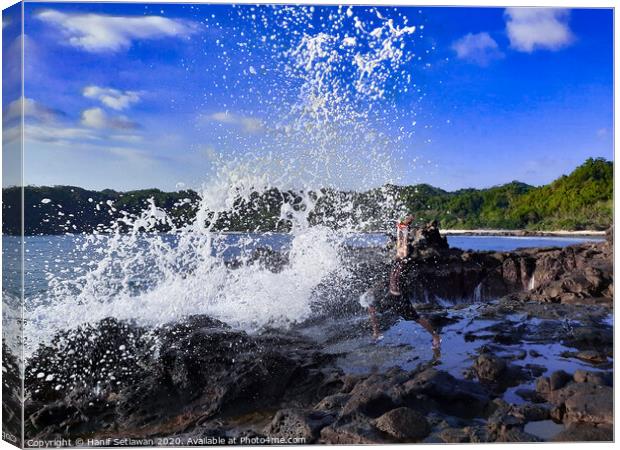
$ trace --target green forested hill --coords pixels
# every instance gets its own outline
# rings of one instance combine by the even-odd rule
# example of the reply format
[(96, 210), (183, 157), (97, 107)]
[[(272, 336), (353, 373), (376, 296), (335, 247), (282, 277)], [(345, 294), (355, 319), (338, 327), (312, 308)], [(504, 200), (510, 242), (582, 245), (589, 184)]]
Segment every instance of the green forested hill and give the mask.
[(611, 225), (613, 214), (613, 166), (611, 162), (598, 159), (588, 159), (585, 163), (573, 171), (570, 175), (561, 177), (552, 183), (530, 191), (518, 199), (509, 210), (510, 216), (514, 219), (517, 226), (541, 229), (601, 229)]
[(426, 185), (407, 187), (403, 187), (403, 198), (409, 210), (426, 219), (436, 218), (444, 228), (486, 228), (555, 230), (559, 229), (576, 230), (591, 229), (595, 230), (608, 228), (612, 222), (613, 192), (613, 163), (602, 159), (588, 159), (585, 163), (575, 169), (571, 174), (563, 176), (548, 185), (537, 187), (533, 187), (516, 181), (500, 186), (484, 189), (466, 189), (453, 192), (446, 192)]
[[(385, 192), (390, 192), (419, 222), (438, 220), (442, 228), (486, 228), (554, 230), (558, 229), (579, 230), (588, 229), (601, 231), (612, 224), (613, 192), (613, 163), (602, 159), (589, 159), (570, 174), (561, 177), (548, 185), (535, 187), (515, 181), (504, 185), (483, 189), (466, 189), (450, 192), (424, 184), (412, 186), (390, 186), (361, 193), (325, 190), (310, 217), (311, 224), (321, 223), (336, 227), (348, 221), (371, 221), (375, 230), (384, 229), (393, 219), (397, 202), (384, 202)], [(24, 208), (27, 234), (52, 234), (103, 231), (125, 214), (136, 214), (146, 208), (151, 197), (156, 205), (166, 210), (176, 226), (186, 223), (195, 218), (198, 194), (192, 190), (168, 193), (153, 189), (121, 193), (110, 190), (92, 191), (70, 186), (26, 187), (24, 191)], [(239, 200), (234, 212), (224, 215), (214, 225), (214, 229), (230, 231), (285, 231), (291, 225), (281, 220), (278, 214), (283, 201), (294, 204), (301, 201), (297, 192), (272, 190), (262, 193), (255, 193), (249, 204)], [(3, 232), (7, 234), (20, 234), (19, 210), (21, 189), (7, 187), (3, 192)], [(351, 210), (342, 209), (339, 204), (355, 205)], [(161, 230), (170, 228), (162, 225)]]

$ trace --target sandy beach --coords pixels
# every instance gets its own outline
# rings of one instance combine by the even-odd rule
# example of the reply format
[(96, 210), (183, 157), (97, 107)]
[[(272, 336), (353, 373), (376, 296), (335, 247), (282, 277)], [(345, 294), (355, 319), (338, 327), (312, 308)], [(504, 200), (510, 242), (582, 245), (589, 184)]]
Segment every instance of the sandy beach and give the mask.
[(513, 230), (491, 229), (452, 229), (450, 230), (441, 230), (441, 234), (446, 235), (473, 235), (496, 236), (513, 236), (517, 237), (534, 236), (547, 236), (568, 237), (573, 236), (577, 237), (590, 236), (605, 236), (606, 231), (584, 230), (575, 231), (563, 230), (546, 231), (530, 230)]

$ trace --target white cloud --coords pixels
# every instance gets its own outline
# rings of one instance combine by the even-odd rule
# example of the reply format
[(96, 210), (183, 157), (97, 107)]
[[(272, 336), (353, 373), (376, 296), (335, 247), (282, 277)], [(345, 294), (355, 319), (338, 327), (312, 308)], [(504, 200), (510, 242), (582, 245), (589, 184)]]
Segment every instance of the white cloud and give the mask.
[(263, 128), (263, 124), (261, 120), (256, 118), (245, 116), (236, 115), (227, 111), (220, 112), (216, 112), (206, 116), (201, 116), (202, 120), (221, 123), (241, 127), (246, 132), (251, 133), (255, 133), (259, 131)]
[(574, 38), (568, 24), (570, 14), (568, 10), (555, 8), (507, 8), (505, 12), (507, 33), (510, 40), (511, 47), (518, 51), (530, 53), (537, 49), (558, 50), (571, 44)]
[(124, 116), (118, 116), (110, 117), (103, 109), (96, 107), (82, 111), (81, 118), (81, 125), (91, 128), (102, 129), (106, 128), (113, 129), (129, 130), (138, 128), (138, 125)]
[(76, 140), (98, 140), (99, 138), (88, 130), (82, 128), (72, 127), (65, 127), (53, 125), (35, 124), (27, 124), (25, 127), (25, 139), (43, 142), (64, 143)]
[(99, 108), (92, 108), (83, 111), (81, 115), (81, 121), (82, 125), (93, 128), (105, 128), (107, 125), (107, 116), (103, 110)]
[(10, 127), (3, 126), (2, 135), (2, 141), (5, 146), (15, 142), (20, 142), (22, 135), (22, 130), (21, 123)]
[(140, 93), (135, 91), (123, 91), (115, 89), (96, 86), (88, 86), (83, 89), (83, 95), (88, 98), (94, 99), (99, 101), (110, 108), (117, 110), (123, 110), (140, 101)]
[[(23, 112), (26, 119), (31, 118), (43, 122), (51, 122), (64, 115), (62, 112), (48, 107), (30, 98), (23, 98)], [(20, 118), (22, 113), (22, 97), (9, 103), (6, 113), (3, 117), (5, 123)]]
[(67, 38), (70, 45), (89, 52), (116, 52), (128, 49), (134, 40), (156, 39), (166, 37), (187, 37), (197, 30), (195, 25), (190, 22), (179, 20), (175, 20), (159, 16), (117, 16), (98, 14), (68, 14), (53, 10), (46, 10), (38, 13), (38, 18), (43, 21), (59, 28)]
[(452, 49), (456, 52), (458, 58), (483, 66), (488, 65), (491, 61), (502, 58), (504, 55), (499, 49), (497, 42), (486, 32), (481, 32), (476, 34), (469, 33), (455, 41), (452, 45)]

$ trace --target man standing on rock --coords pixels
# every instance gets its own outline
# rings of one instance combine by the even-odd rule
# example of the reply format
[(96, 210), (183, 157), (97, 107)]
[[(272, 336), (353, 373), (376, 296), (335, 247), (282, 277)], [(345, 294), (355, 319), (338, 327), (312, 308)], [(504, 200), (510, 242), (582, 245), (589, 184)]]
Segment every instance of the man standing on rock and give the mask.
[(398, 315), (406, 320), (415, 321), (431, 334), (432, 338), (432, 348), (437, 358), (439, 355), (441, 340), (440, 335), (426, 318), (420, 317), (410, 301), (402, 295), (401, 280), (404, 267), (411, 262), (409, 256), (409, 247), (410, 243), (409, 228), (415, 218), (412, 216), (408, 216), (397, 224), (397, 233), (396, 254), (389, 277), (389, 295), (376, 295), (370, 291), (362, 297), (366, 297), (369, 293), (373, 298), (367, 304), (371, 319), (373, 330), (373, 335), (376, 339), (380, 339), (380, 333), (376, 313), (389, 311)]

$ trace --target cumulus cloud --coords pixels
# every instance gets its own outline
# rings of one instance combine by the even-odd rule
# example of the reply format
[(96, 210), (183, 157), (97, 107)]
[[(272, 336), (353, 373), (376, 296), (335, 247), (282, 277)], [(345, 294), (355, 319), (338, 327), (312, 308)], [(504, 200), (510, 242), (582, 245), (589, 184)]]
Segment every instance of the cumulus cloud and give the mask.
[(130, 120), (124, 116), (118, 116), (110, 117), (103, 109), (96, 107), (82, 111), (81, 118), (81, 124), (86, 127), (100, 129), (110, 129), (129, 130), (138, 128), (138, 124)]
[(516, 50), (530, 53), (537, 49), (558, 50), (571, 44), (575, 38), (568, 25), (570, 13), (567, 9), (549, 8), (507, 8), (505, 12), (506, 24), (506, 29), (510, 42), (511, 47)]
[(84, 88), (83, 91), (83, 95), (88, 98), (97, 100), (108, 107), (119, 111), (126, 109), (130, 106), (140, 101), (141, 93), (134, 91), (123, 91), (111, 88), (101, 87), (92, 85)]
[(452, 45), (452, 49), (456, 52), (458, 58), (483, 66), (488, 65), (491, 61), (502, 58), (504, 55), (499, 49), (497, 42), (486, 32), (481, 32), (476, 34), (469, 33), (455, 41)]
[(255, 133), (261, 130), (263, 126), (263, 124), (261, 120), (251, 117), (234, 114), (227, 111), (213, 113), (204, 117), (208, 121), (221, 123), (236, 126), (242, 128), (246, 132), (251, 133)]
[(54, 10), (44, 10), (36, 15), (39, 19), (60, 29), (71, 45), (86, 51), (95, 53), (108, 52), (117, 52), (128, 49), (134, 40), (140, 40), (157, 39), (167, 37), (187, 37), (197, 30), (195, 25), (188, 21), (176, 20), (159, 16), (116, 16), (100, 14), (69, 14)]

